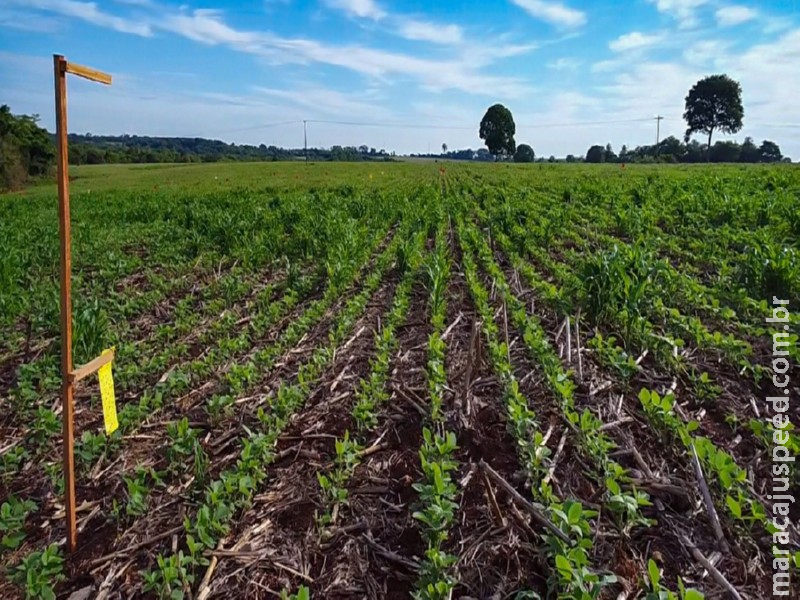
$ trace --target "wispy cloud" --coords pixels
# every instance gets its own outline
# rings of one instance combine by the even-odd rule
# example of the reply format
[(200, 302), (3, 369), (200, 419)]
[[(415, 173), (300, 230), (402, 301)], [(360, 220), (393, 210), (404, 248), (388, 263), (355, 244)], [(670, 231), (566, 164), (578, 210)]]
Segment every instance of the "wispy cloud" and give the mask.
[(478, 44), (474, 44), (465, 45), (462, 50), (464, 60), (476, 67), (488, 66), (499, 60), (524, 55), (529, 53), (541, 47), (542, 43), (534, 42), (523, 44), (506, 43), (496, 40), (492, 43)]
[(501, 37), (486, 44), (468, 44), (462, 29), (455, 25), (440, 25), (420, 19), (386, 13), (373, 0), (332, 0), (355, 14), (384, 18), (398, 23), (397, 34), (410, 39), (431, 42), (449, 46), (452, 51), (450, 58), (433, 58), (353, 44), (336, 45), (312, 39), (284, 37), (271, 32), (237, 28), (227, 21), (223, 12), (215, 9), (173, 10), (161, 7), (157, 16), (152, 10), (145, 10), (148, 0), (120, 0), (127, 3), (134, 2), (141, 13), (139, 21), (101, 11), (94, 3), (75, 0), (9, 0), (13, 3), (78, 19), (126, 33), (148, 36), (157, 31), (167, 32), (208, 46), (224, 46), (241, 53), (253, 55), (272, 65), (299, 64), (316, 64), (341, 68), (376, 80), (385, 85), (416, 83), (421, 89), (437, 92), (455, 90), (478, 96), (519, 97), (530, 91), (530, 87), (518, 76), (489, 73), (485, 68), (497, 61), (531, 51), (537, 44), (511, 44)]
[(245, 52), (258, 53), (263, 43), (263, 37), (260, 33), (242, 31), (235, 29), (224, 22), (222, 11), (207, 9), (197, 9), (190, 13), (183, 13), (167, 15), (157, 24), (159, 28), (175, 33), (192, 40), (209, 45), (228, 45)]
[(677, 20), (681, 28), (688, 28), (695, 27), (698, 23), (696, 12), (698, 8), (708, 3), (710, 0), (648, 0), (655, 5), (658, 11), (662, 13), (667, 14)]
[(547, 68), (558, 71), (564, 71), (577, 70), (584, 62), (575, 58), (569, 58), (563, 57), (547, 63)]
[(533, 17), (562, 28), (576, 28), (585, 24), (587, 20), (586, 14), (579, 10), (571, 8), (559, 2), (540, 0), (510, 0), (516, 5), (524, 10)]
[(683, 54), (686, 61), (692, 65), (705, 66), (716, 65), (718, 59), (724, 56), (732, 44), (725, 40), (714, 39), (712, 40), (701, 40), (688, 47)]
[(427, 21), (423, 21), (414, 19), (401, 19), (398, 25), (397, 32), (400, 36), (410, 40), (423, 41), (447, 45), (453, 45), (462, 43), (463, 39), (463, 31), (461, 27), (453, 24), (443, 25)]
[(738, 25), (754, 19), (758, 16), (758, 11), (750, 7), (738, 5), (733, 5), (720, 8), (716, 12), (717, 23), (721, 26), (726, 27)]
[(647, 47), (652, 46), (663, 40), (663, 34), (644, 34), (640, 32), (632, 32), (621, 36), (609, 42), (609, 48), (615, 52), (622, 52), (641, 49)]
[(290, 90), (256, 86), (252, 89), (260, 94), (287, 101), (294, 105), (298, 105), (323, 114), (351, 118), (388, 119), (392, 118), (392, 113), (383, 106), (377, 102), (373, 103), (366, 101), (363, 94), (350, 94), (327, 88), (310, 85)]
[(153, 8), (156, 7), (156, 3), (152, 0), (114, 0), (112, 1), (118, 4), (139, 7)]
[(93, 2), (85, 2), (74, 0), (7, 0), (10, 5), (16, 4), (26, 8), (50, 11), (62, 15), (79, 19), (100, 27), (110, 28), (120, 32), (142, 36), (146, 37), (152, 35), (152, 28), (145, 22), (128, 19), (111, 14), (102, 10)]
[(51, 33), (57, 31), (63, 24), (60, 18), (26, 12), (13, 9), (0, 8), (0, 28), (5, 28), (31, 32), (44, 33)]
[[(519, 96), (528, 88), (517, 78), (485, 74), (478, 69), (486, 63), (486, 57), (476, 61), (456, 58), (438, 60), (356, 45), (331, 45), (315, 40), (300, 38), (287, 38), (266, 32), (243, 31), (226, 24), (221, 12), (207, 9), (199, 9), (192, 12), (163, 17), (155, 26), (195, 41), (209, 45), (223, 45), (238, 51), (259, 56), (273, 64), (304, 64), (315, 63), (339, 67), (370, 77), (385, 78), (391, 75), (410, 78), (429, 90), (457, 89), (471, 94)], [(495, 52), (518, 53), (521, 47), (498, 47)]]
[(457, 45), (463, 43), (464, 35), (462, 27), (455, 24), (438, 23), (398, 13), (391, 13), (382, 8), (375, 0), (325, 0), (325, 4), (330, 7), (342, 11), (351, 16), (374, 21), (381, 21), (388, 33), (401, 37), (408, 40), (426, 42), (443, 45)]
[(385, 17), (387, 13), (373, 0), (325, 0), (326, 4), (331, 7), (344, 11), (353, 16), (372, 19), (377, 21)]

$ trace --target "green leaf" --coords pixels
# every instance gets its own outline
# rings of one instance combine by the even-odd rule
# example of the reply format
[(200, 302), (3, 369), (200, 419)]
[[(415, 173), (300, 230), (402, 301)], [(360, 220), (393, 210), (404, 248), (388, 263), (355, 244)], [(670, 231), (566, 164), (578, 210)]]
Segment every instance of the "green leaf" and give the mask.
[(568, 511), (568, 515), (569, 523), (572, 525), (580, 522), (583, 511), (582, 504), (575, 502), (570, 507)]
[(2, 545), (6, 548), (11, 550), (15, 549), (19, 546), (26, 536), (25, 532), (14, 532), (8, 534), (2, 538)]
[(741, 504), (732, 497), (730, 495), (726, 495), (725, 500), (728, 507), (733, 515), (739, 519), (743, 518), (742, 517), (742, 511)]
[(660, 571), (657, 565), (653, 559), (649, 559), (648, 564), (648, 573), (653, 591), (658, 591), (660, 587), (660, 577), (661, 579)]
[(570, 580), (572, 579), (572, 566), (565, 556), (558, 554), (555, 560), (556, 566), (560, 573), (565, 579)]

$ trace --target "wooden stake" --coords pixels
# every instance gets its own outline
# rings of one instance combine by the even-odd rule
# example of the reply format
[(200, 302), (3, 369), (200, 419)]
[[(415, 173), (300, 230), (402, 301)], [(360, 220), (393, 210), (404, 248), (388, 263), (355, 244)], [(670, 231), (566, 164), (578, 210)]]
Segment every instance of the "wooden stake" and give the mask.
[(59, 223), (60, 251), (60, 303), (63, 424), (63, 464), (65, 487), (65, 504), (67, 524), (67, 546), (70, 553), (75, 551), (77, 543), (75, 482), (74, 467), (74, 418), (72, 370), (72, 333), (70, 215), (69, 195), (67, 130), (66, 61), (63, 56), (54, 55), (56, 125)]
[(74, 388), (72, 350), (71, 254), (71, 239), (68, 160), (66, 73), (71, 72), (80, 76), (107, 84), (111, 84), (111, 77), (98, 71), (76, 65), (70, 66), (62, 55), (54, 55), (54, 74), (57, 162), (58, 201), (60, 252), (60, 306), (63, 427), (63, 464), (65, 488), (66, 534), (68, 552), (76, 551), (77, 543), (75, 477), (74, 468)]

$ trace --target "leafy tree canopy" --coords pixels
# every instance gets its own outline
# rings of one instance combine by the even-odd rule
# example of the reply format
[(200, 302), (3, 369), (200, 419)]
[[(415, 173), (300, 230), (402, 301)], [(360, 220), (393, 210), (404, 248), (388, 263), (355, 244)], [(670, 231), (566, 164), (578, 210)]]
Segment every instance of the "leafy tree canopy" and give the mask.
[(514, 136), (516, 132), (515, 125), (511, 111), (501, 104), (495, 104), (488, 109), (480, 124), (479, 135), (491, 153), (494, 157), (503, 156), (511, 156), (515, 154), (516, 146)]
[(598, 163), (605, 162), (606, 151), (604, 147), (599, 145), (593, 145), (588, 151), (585, 159), (587, 163)]
[(13, 115), (9, 106), (4, 105), (0, 107), (0, 189), (11, 189), (20, 187), (31, 177), (46, 175), (54, 165), (55, 157), (55, 148), (47, 131), (38, 126), (38, 115)]
[(728, 134), (736, 133), (742, 128), (744, 113), (742, 101), (742, 92), (740, 84), (726, 75), (712, 75), (701, 80), (693, 86), (686, 98), (684, 118), (688, 125), (685, 137), (687, 143), (693, 133), (704, 133), (708, 135), (708, 142), (707, 147), (710, 152), (713, 132), (718, 130)]
[(761, 162), (769, 163), (774, 162), (780, 162), (783, 158), (780, 148), (776, 143), (765, 139), (759, 149), (759, 153)]
[(520, 163), (532, 163), (535, 159), (535, 155), (534, 151), (530, 145), (524, 144), (520, 144), (517, 148), (514, 157), (514, 161)]

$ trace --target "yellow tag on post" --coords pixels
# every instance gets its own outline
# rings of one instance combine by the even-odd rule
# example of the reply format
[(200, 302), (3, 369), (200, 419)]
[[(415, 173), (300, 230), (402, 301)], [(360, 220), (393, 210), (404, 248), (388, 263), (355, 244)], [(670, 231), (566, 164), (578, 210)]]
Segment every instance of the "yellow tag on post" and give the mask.
[[(112, 363), (110, 362), (99, 368), (98, 372), (105, 428), (107, 434), (109, 435), (118, 429), (118, 424), (115, 400), (114, 385), (112, 371)], [(114, 351), (112, 350), (106, 350), (103, 355)]]

